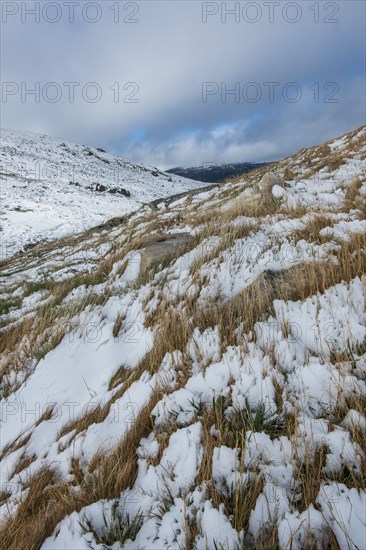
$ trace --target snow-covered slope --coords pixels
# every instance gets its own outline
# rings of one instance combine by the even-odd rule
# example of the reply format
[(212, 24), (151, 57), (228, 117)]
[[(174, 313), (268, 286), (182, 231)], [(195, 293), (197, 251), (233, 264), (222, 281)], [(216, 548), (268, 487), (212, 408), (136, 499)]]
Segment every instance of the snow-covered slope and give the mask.
[(0, 182), (0, 239), (3, 258), (23, 249), (25, 245), (45, 239), (49, 240), (76, 233), (99, 224), (110, 218), (123, 215), (137, 209), (142, 203), (203, 186), (205, 184), (162, 172), (158, 169), (141, 165), (90, 147), (69, 143), (43, 135), (17, 132), (1, 129)]
[(366, 127), (299, 154), (218, 187), (176, 199), (144, 206), (127, 220), (52, 243), (43, 243), (2, 264), (1, 350), (1, 511), (3, 519), (0, 535), (4, 548), (57, 549), (243, 549), (365, 549), (366, 518), (366, 325), (365, 302), (366, 274)]

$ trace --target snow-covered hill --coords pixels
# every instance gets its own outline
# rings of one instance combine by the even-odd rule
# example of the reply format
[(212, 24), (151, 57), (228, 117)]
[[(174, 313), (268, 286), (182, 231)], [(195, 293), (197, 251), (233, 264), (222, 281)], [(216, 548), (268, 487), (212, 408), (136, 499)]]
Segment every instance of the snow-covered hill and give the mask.
[(2, 287), (0, 318), (1, 463), (0, 538), (3, 549), (163, 549), (350, 550), (366, 548), (366, 313), (366, 127), (362, 128), (220, 186), (172, 200), (146, 205), (124, 220), (51, 243), (43, 243), (1, 264), (0, 282)]
[(76, 233), (99, 224), (110, 218), (120, 216), (138, 209), (141, 204), (156, 199), (203, 186), (205, 184), (162, 172), (156, 168), (144, 166), (107, 153), (102, 150), (66, 142), (43, 135), (11, 131), (1, 129), (0, 182), (0, 240), (3, 259), (23, 248), (28, 244), (43, 240), (53, 239)]

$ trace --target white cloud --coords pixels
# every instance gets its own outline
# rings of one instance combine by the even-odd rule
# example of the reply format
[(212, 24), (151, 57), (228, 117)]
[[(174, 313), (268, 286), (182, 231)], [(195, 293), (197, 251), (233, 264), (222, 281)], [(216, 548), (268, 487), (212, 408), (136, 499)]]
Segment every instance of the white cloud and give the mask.
[[(364, 122), (362, 78), (364, 53), (363, 2), (326, 3), (340, 6), (338, 15), (319, 2), (319, 23), (314, 22), (315, 14), (308, 3), (298, 2), (303, 15), (297, 23), (286, 22), (282, 13), (285, 3), (276, 8), (274, 23), (268, 23), (268, 5), (261, 2), (262, 18), (253, 25), (242, 18), (238, 24), (231, 15), (224, 25), (219, 13), (202, 22), (202, 2), (140, 2), (137, 24), (113, 23), (112, 1), (106, 0), (99, 5), (104, 9), (102, 19), (93, 25), (77, 18), (74, 23), (68, 23), (64, 6), (61, 22), (33, 24), (31, 16), (24, 24), (14, 15), (2, 27), (2, 81), (24, 82), (30, 88), (37, 81), (41, 86), (54, 80), (63, 89), (60, 102), (50, 103), (41, 98), (37, 104), (29, 95), (23, 103), (19, 93), (2, 104), (2, 126), (44, 132), (74, 141), (99, 145), (142, 161), (163, 166), (199, 164), (203, 162), (261, 160), (279, 157), (307, 144), (311, 138), (313, 144)], [(246, 83), (256, 82), (263, 94), (261, 102), (254, 103), (244, 100), (242, 94), (237, 104), (229, 94), (224, 102), (218, 93), (202, 103), (202, 82), (225, 83), (229, 90), (238, 82), (243, 93)], [(302, 99), (295, 105), (283, 100), (282, 91), (288, 82), (297, 82), (302, 91)], [(101, 100), (95, 104), (87, 102), (80, 92), (87, 82), (97, 82), (102, 91)], [(335, 82), (339, 87), (336, 97), (339, 103), (322, 103), (329, 91), (321, 87), (328, 82)], [(134, 88), (122, 89), (126, 82), (138, 83), (137, 103), (122, 102)], [(63, 82), (79, 81), (74, 104), (68, 101), (68, 91)], [(266, 82), (280, 82), (275, 88), (274, 104), (270, 102)], [(308, 87), (316, 82), (320, 85), (320, 103), (314, 103), (314, 91)], [(119, 103), (114, 101), (114, 92), (109, 88), (116, 82), (121, 83)], [(286, 17), (295, 17), (295, 3), (287, 2)], [(144, 129), (144, 140), (136, 143), (136, 129)], [(121, 3), (121, 16), (126, 17), (130, 11)], [(340, 19), (338, 23), (324, 23), (331, 17)], [(256, 14), (248, 9), (246, 14), (253, 18)], [(229, 9), (236, 2), (226, 2)], [(135, 143), (131, 147), (131, 135)]]

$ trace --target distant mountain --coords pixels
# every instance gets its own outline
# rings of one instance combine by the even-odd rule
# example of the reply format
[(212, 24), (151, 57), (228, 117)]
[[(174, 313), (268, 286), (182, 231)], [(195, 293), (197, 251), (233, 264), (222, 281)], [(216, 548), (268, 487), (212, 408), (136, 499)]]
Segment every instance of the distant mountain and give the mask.
[(238, 176), (249, 172), (259, 167), (263, 166), (268, 163), (244, 163), (208, 164), (209, 163), (199, 166), (186, 168), (178, 167), (167, 170), (166, 172), (190, 179), (207, 183), (214, 183), (221, 182), (230, 177)]

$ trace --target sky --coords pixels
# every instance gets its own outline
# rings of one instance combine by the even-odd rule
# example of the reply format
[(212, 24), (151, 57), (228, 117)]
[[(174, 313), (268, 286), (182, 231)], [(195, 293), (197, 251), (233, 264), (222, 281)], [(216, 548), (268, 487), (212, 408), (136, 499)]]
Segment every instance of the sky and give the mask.
[(196, 0), (134, 1), (9, 1), (1, 0), (1, 127), (46, 134), (74, 142), (102, 148), (130, 159), (163, 168), (230, 162), (256, 162), (276, 160), (365, 124), (365, 2), (349, 0), (331, 2), (326, 0), (238, 2), (201, 2)]

